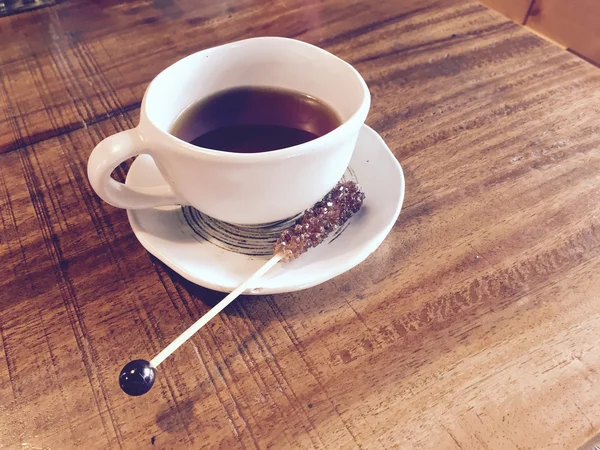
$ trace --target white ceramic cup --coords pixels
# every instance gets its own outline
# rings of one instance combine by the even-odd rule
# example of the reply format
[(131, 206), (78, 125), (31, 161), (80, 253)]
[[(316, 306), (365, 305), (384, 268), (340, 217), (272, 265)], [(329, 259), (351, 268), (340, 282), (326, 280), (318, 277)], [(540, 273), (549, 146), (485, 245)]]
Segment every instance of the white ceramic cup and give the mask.
[[(362, 77), (351, 65), (322, 49), (300, 41), (276, 37), (261, 37), (231, 43), (195, 53), (173, 64), (158, 75), (147, 88), (142, 102), (139, 125), (135, 128), (112, 135), (96, 146), (88, 160), (88, 177), (93, 188), (104, 201), (118, 208), (140, 209), (173, 204), (190, 205), (219, 220), (239, 224), (262, 224), (284, 219), (301, 212), (323, 197), (343, 176), (352, 155), (359, 131), (365, 120), (370, 106), (370, 94)], [(269, 152), (247, 154), (226, 152), (197, 147), (175, 137), (169, 133), (174, 122), (187, 107), (216, 92), (238, 86), (271, 86), (303, 92), (324, 101), (339, 114), (342, 124), (331, 132), (303, 144)], [(167, 185), (149, 188), (132, 188), (111, 178), (112, 171), (123, 161), (140, 154), (152, 156)]]

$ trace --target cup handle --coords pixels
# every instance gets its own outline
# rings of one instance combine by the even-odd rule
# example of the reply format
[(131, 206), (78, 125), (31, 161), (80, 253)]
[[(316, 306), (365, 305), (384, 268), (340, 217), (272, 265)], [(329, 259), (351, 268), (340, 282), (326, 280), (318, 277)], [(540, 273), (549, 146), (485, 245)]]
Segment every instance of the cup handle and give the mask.
[(88, 160), (88, 176), (91, 186), (101, 199), (113, 206), (125, 209), (142, 209), (179, 203), (177, 197), (168, 185), (152, 187), (130, 187), (111, 178), (111, 174), (116, 167), (124, 161), (131, 157), (136, 156), (145, 152), (143, 140), (137, 129), (130, 129), (113, 135), (106, 138), (95, 147)]

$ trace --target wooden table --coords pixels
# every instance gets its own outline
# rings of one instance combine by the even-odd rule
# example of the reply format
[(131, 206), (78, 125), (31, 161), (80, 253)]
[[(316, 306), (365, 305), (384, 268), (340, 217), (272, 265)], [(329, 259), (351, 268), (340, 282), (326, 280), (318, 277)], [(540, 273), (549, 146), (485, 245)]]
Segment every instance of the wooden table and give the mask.
[[(0, 259), (0, 449), (132, 448), (278, 448), (576, 449), (600, 428), (600, 122), (600, 71), (472, 1), (328, 0), (226, 0), (66, 1), (54, 6), (0, 19)], [(156, 387), (146, 397), (128, 398), (117, 385), (118, 370), (131, 358), (152, 356), (209, 308), (219, 296), (185, 281), (148, 254), (134, 238), (124, 211), (107, 206), (95, 196), (86, 179), (86, 159), (97, 142), (114, 132), (135, 126), (144, 89), (160, 70), (187, 54), (224, 42), (258, 35), (285, 35), (317, 44), (354, 64), (367, 80), (374, 98), (368, 123), (383, 136), (403, 166), (407, 180), (407, 196), (401, 216), (387, 240), (364, 264), (331, 281), (307, 291), (238, 300), (163, 365)], [(127, 166), (116, 173), (123, 180)]]

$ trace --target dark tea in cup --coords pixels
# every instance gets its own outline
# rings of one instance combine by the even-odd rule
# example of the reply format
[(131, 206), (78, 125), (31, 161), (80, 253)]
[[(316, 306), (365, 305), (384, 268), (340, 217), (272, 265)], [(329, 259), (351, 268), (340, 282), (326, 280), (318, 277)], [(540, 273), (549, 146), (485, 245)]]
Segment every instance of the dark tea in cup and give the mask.
[(255, 153), (272, 151), (306, 143), (332, 131), (341, 124), (341, 119), (333, 109), (321, 100), (303, 93), (285, 89), (270, 87), (252, 87), (237, 87), (217, 92), (191, 105), (178, 117), (171, 129), (171, 134), (194, 145), (208, 149), (239, 153)]

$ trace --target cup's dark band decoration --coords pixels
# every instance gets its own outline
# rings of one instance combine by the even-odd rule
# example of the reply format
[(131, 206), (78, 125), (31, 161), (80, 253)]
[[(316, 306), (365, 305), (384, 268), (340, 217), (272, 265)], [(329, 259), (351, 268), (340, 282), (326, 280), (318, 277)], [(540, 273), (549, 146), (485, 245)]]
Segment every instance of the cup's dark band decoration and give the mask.
[[(302, 214), (279, 221), (266, 224), (252, 225), (237, 225), (221, 221), (209, 216), (190, 206), (182, 206), (181, 211), (183, 218), (199, 240), (207, 241), (216, 246), (225, 250), (249, 256), (271, 256), (273, 252), (273, 247), (281, 232), (293, 224)], [(349, 167), (341, 180), (358, 182), (353, 170)], [(335, 240), (345, 229), (347, 224), (330, 235), (328, 242)]]

